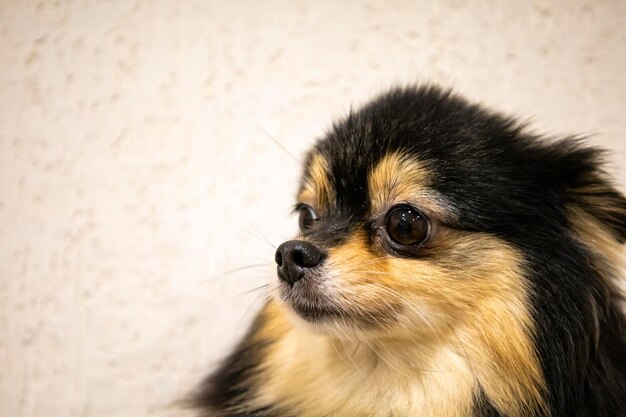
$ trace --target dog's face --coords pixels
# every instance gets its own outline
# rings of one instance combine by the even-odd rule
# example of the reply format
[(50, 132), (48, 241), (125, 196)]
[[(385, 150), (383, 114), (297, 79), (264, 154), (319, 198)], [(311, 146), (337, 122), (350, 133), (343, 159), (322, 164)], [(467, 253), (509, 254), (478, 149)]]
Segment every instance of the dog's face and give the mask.
[[(437, 342), (451, 330), (464, 327), (497, 328), (503, 333), (527, 341), (533, 329), (533, 314), (542, 302), (559, 302), (559, 291), (568, 291), (578, 283), (557, 281), (548, 284), (563, 288), (545, 290), (534, 275), (544, 262), (561, 263), (559, 250), (572, 241), (575, 209), (568, 199), (574, 188), (587, 186), (595, 178), (589, 167), (594, 152), (561, 143), (541, 144), (524, 132), (513, 122), (434, 89), (398, 90), (383, 96), (335, 126), (307, 156), (296, 207), (301, 233), (296, 240), (283, 243), (276, 252), (279, 286), (277, 295), (302, 321), (318, 329), (345, 337), (357, 334), (412, 337)], [(548, 291), (547, 300), (535, 301), (540, 291)]]

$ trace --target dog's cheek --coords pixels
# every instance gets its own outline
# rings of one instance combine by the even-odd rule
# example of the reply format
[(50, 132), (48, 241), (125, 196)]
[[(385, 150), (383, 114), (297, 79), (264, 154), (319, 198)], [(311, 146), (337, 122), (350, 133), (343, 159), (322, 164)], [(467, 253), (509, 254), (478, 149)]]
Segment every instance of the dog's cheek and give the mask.
[(358, 231), (352, 235), (341, 245), (330, 249), (325, 268), (328, 272), (328, 278), (333, 284), (337, 301), (349, 311), (359, 311), (374, 317), (378, 315), (390, 315), (402, 305), (402, 297), (392, 292), (394, 278), (389, 269), (390, 258), (381, 253), (377, 253), (370, 248), (364, 233)]
[(360, 312), (367, 316), (391, 324), (396, 324), (416, 331), (429, 326), (434, 322), (450, 321), (449, 317), (458, 314), (455, 309), (458, 299), (454, 292), (446, 291), (450, 287), (455, 287), (447, 268), (429, 260), (401, 258), (394, 257), (370, 247), (364, 233), (358, 232), (350, 236), (342, 245), (330, 249), (326, 263), (327, 279), (333, 283), (333, 299), (347, 311)]
[[(512, 411), (521, 396), (529, 403), (542, 404), (543, 377), (533, 342), (535, 329), (530, 306), (530, 284), (526, 277), (524, 260), (519, 251), (501, 239), (485, 234), (459, 232), (450, 242), (440, 242), (436, 256), (418, 261), (419, 269), (411, 261), (396, 259), (390, 262), (389, 269), (399, 291), (412, 294), (431, 310), (435, 322), (431, 324), (439, 341), (447, 334), (451, 335), (448, 343), (461, 346), (474, 358), (476, 368), (484, 369), (492, 375), (484, 375), (484, 389), (500, 409)], [(512, 377), (505, 369), (514, 369), (517, 390), (502, 390), (499, 385), (491, 382)], [(497, 362), (501, 367), (488, 366)]]

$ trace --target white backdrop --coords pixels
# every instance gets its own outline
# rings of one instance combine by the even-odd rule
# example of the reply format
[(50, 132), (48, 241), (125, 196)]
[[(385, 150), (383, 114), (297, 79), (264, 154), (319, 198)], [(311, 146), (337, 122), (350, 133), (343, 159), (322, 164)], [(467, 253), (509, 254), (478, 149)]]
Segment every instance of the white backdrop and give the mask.
[[(167, 406), (189, 390), (244, 330), (260, 293), (255, 291), (272, 273), (273, 247), (295, 232), (297, 220), (289, 215), (297, 182), (299, 164), (273, 141), (278, 141), (298, 159), (335, 117), (391, 84), (433, 80), (452, 87), (474, 99), (529, 120), (540, 133), (593, 133), (592, 141), (613, 150), (613, 172), (626, 187), (626, 2), (593, 0), (565, 2), (517, 1), (169, 1), (0, 1), (0, 7), (0, 405), (1, 417), (102, 417), (179, 416)], [(229, 274), (223, 272), (246, 265), (257, 266)]]

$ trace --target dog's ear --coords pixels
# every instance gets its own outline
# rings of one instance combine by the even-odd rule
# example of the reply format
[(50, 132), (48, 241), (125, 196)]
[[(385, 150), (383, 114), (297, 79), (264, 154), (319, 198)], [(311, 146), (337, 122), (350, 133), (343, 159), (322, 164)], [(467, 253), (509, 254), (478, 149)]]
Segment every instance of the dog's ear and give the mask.
[(568, 204), (572, 204), (592, 216), (600, 223), (605, 226), (620, 243), (626, 243), (626, 199), (622, 193), (616, 189), (603, 169), (603, 152), (594, 148), (576, 145), (563, 153), (559, 161), (563, 170), (560, 171), (562, 182), (566, 184), (566, 193), (565, 200)]

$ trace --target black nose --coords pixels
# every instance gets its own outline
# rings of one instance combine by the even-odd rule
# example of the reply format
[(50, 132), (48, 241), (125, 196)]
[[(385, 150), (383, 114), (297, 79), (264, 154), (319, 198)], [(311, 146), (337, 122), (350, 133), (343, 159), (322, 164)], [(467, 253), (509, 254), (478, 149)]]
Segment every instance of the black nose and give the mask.
[(319, 248), (312, 244), (304, 241), (296, 240), (292, 240), (283, 243), (277, 249), (275, 256), (275, 260), (277, 264), (277, 270), (279, 278), (292, 285), (304, 276), (312, 268), (319, 264), (325, 255)]

